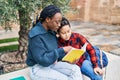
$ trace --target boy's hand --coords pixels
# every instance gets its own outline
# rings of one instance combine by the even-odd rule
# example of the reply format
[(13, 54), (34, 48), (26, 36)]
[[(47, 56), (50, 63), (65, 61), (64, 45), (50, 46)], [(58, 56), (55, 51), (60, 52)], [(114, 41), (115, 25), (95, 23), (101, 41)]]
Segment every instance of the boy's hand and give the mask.
[(97, 67), (93, 69), (95, 70), (94, 71), (96, 74), (103, 75), (103, 70), (98, 67)]

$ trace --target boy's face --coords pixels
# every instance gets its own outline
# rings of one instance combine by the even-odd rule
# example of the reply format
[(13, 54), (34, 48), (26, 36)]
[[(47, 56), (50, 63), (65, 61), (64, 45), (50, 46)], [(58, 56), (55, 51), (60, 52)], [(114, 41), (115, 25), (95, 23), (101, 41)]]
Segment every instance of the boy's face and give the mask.
[(71, 36), (71, 29), (69, 25), (67, 25), (63, 26), (60, 30), (59, 35), (63, 40), (69, 40)]

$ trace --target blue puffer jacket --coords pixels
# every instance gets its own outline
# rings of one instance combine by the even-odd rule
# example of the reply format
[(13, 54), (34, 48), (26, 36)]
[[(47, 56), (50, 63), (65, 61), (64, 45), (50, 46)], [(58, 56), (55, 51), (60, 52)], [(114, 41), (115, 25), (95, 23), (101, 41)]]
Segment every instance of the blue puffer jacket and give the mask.
[(26, 62), (28, 66), (32, 66), (36, 64), (41, 64), (39, 65), (44, 66), (46, 67), (54, 63), (58, 58), (62, 58), (65, 54), (64, 50), (62, 49), (64, 48), (58, 48), (57, 39), (55, 33), (56, 32), (50, 31), (46, 31), (40, 22), (36, 24), (36, 26), (31, 29), (29, 33), (28, 51), (27, 58)]

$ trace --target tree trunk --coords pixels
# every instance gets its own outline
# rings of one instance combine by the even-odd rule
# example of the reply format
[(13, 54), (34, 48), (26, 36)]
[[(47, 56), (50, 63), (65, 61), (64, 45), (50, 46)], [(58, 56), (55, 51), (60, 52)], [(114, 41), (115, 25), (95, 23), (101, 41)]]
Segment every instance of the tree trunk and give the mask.
[(25, 56), (27, 52), (28, 40), (28, 32), (31, 24), (31, 20), (28, 12), (24, 11), (27, 9), (22, 9), (18, 10), (18, 11), (20, 23), (19, 37), (19, 41), (18, 39), (19, 44), (18, 49), (18, 54), (17, 52), (16, 57), (20, 56), (23, 60), (24, 56), (24, 54)]

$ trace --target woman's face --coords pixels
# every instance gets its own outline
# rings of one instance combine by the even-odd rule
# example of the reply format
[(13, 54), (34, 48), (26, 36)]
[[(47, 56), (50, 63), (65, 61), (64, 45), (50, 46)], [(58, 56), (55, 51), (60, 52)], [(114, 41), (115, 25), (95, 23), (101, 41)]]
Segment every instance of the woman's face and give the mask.
[(51, 18), (49, 18), (48, 26), (48, 30), (49, 29), (53, 31), (57, 31), (61, 23), (62, 17), (61, 13), (57, 13)]
[(59, 36), (64, 40), (69, 40), (71, 36), (71, 29), (69, 25), (66, 25), (62, 27), (59, 32)]

